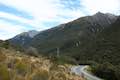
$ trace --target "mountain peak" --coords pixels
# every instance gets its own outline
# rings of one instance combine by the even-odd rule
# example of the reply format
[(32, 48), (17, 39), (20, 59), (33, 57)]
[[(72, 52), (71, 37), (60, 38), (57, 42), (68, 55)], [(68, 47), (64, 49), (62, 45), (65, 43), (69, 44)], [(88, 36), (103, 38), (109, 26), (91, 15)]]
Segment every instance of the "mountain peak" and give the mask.
[(105, 15), (105, 14), (101, 12), (97, 12), (95, 15), (95, 16), (104, 15)]
[(93, 16), (98, 16), (96, 17), (100, 16), (98, 17), (102, 16), (106, 16), (110, 18), (116, 18), (116, 15), (110, 13), (106, 13), (98, 12)]
[(105, 14), (103, 13), (99, 11), (100, 12), (95, 13), (98, 14)]
[(39, 31), (33, 30), (29, 30), (31, 31), (20, 33), (22, 34), (16, 35), (19, 36), (28, 36), (32, 38), (39, 33), (37, 32)]

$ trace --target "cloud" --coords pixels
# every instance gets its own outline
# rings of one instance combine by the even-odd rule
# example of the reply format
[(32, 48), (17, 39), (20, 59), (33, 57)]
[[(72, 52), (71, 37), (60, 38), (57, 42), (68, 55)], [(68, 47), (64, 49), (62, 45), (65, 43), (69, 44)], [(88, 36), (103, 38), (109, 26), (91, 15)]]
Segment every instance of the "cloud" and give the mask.
[(4, 40), (8, 39), (16, 35), (17, 34), (18, 34), (22, 32), (27, 31), (27, 29), (25, 27), (17, 25), (13, 25), (4, 21), (0, 20), (0, 38)]
[(32, 17), (30, 14), (19, 10), (14, 7), (0, 3), (0, 11), (4, 12), (15, 15), (21, 17), (28, 19), (33, 19), (33, 15)]
[[(0, 27), (1, 34), (0, 39), (6, 39), (11, 37), (19, 33), (19, 32), (23, 32), (25, 30), (29, 30), (33, 29), (41, 31), (58, 25), (64, 23), (66, 23), (72, 20), (79, 18), (79, 17), (93, 14), (99, 11), (106, 13), (111, 12), (109, 13), (120, 14), (120, 8), (119, 10), (120, 4), (119, 0), (0, 0), (0, 26), (4, 26), (6, 28)], [(2, 34), (6, 34), (6, 37), (2, 38)], [(13, 32), (12, 30), (17, 29), (16, 32)], [(12, 34), (9, 34), (7, 33), (7, 31), (10, 33)], [(7, 34), (9, 35), (8, 37)], [(10, 27), (11, 29), (9, 29)], [(4, 28), (4, 32), (3, 30)]]
[[(28, 31), (30, 28), (28, 27), (31, 26), (35, 29), (38, 30), (42, 30), (50, 28), (56, 26), (60, 24), (65, 23), (77, 18), (78, 17), (83, 16), (83, 13), (79, 11), (73, 11), (66, 6), (69, 6), (69, 4), (73, 5), (70, 1), (69, 3), (68, 1), (68, 4), (65, 4), (61, 3), (61, 0), (56, 0), (58, 1), (54, 0), (0, 0), (0, 1), (2, 4), (0, 7), (4, 9), (0, 9), (0, 17), (3, 17), (1, 18), (0, 19), (7, 22), (5, 23), (9, 23), (8, 22), (12, 25), (17, 23), (17, 25), (27, 27)], [(25, 13), (29, 13), (33, 18), (32, 19), (28, 19), (24, 16), (28, 15)], [(25, 26), (28, 24), (29, 26)], [(64, 2), (63, 0), (62, 2)], [(73, 4), (75, 5), (75, 3)], [(71, 6), (73, 7), (75, 6), (73, 6)], [(4, 10), (5, 9), (7, 10)], [(24, 13), (26, 14), (23, 14)], [(23, 25), (24, 24), (26, 25)]]
[(5, 12), (0, 12), (0, 17), (11, 19), (13, 19), (19, 21), (23, 23), (31, 23), (32, 21), (33, 20), (29, 20), (25, 18), (19, 17), (15, 15), (10, 14)]
[(86, 11), (90, 14), (94, 14), (99, 11), (105, 13), (111, 13), (115, 14), (120, 15), (120, 0), (81, 0), (81, 5), (83, 5)]

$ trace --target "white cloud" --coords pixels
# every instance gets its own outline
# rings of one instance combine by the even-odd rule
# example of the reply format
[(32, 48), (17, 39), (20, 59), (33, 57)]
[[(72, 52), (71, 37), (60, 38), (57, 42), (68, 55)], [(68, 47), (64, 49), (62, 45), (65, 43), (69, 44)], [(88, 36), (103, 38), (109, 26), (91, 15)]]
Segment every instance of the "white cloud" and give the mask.
[(33, 21), (31, 20), (30, 20), (20, 17), (14, 15), (4, 12), (0, 12), (0, 17), (11, 19), (17, 20), (22, 22), (23, 23), (31, 23)]
[(17, 25), (12, 25), (9, 23), (3, 22), (5, 21), (0, 20), (0, 38), (4, 40), (7, 39), (8, 39), (16, 35), (17, 34), (18, 34), (27, 30), (26, 28), (25, 30), (25, 27)]
[(56, 16), (57, 12), (56, 5), (52, 3), (54, 3), (53, 0), (2, 0), (1, 2), (5, 3), (6, 4), (10, 5), (17, 8), (18, 9), (20, 9), (22, 11), (26, 11), (32, 14), (35, 18), (36, 19), (41, 20), (39, 21), (52, 18)]
[(81, 0), (81, 4), (83, 5), (87, 12), (88, 10), (88, 13), (93, 14), (94, 14), (99, 11), (105, 13), (112, 13), (120, 15), (120, 0)]

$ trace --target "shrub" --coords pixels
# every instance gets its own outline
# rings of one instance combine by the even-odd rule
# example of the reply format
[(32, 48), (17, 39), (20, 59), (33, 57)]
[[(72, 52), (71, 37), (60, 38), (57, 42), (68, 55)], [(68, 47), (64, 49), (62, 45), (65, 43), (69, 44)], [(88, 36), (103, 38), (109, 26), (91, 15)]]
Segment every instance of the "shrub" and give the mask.
[(77, 64), (77, 61), (71, 57), (67, 56), (58, 56), (60, 57), (55, 57), (51, 60), (57, 64), (67, 64), (65, 63), (72, 64)]
[(25, 49), (26, 54), (33, 56), (38, 57), (39, 54), (38, 53), (37, 49), (33, 47), (29, 47), (26, 51)]
[(57, 71), (52, 71), (51, 74), (50, 80), (66, 80), (67, 79), (66, 74), (65, 72)]
[(15, 66), (17, 71), (17, 74), (24, 76), (26, 75), (28, 69), (28, 65), (26, 63), (19, 61), (21, 62), (17, 62)]
[(2, 43), (2, 47), (6, 48), (6, 49), (10, 48), (10, 44), (8, 40), (7, 40)]
[(67, 76), (68, 74), (66, 70), (65, 66), (61, 65), (53, 64), (50, 69), (50, 80), (66, 80), (67, 78), (66, 74)]
[(92, 68), (92, 72), (96, 75), (107, 80), (118, 80), (116, 77), (115, 71), (115, 67), (111, 64), (107, 62), (105, 62), (105, 63), (97, 65), (93, 67)]
[(38, 71), (37, 71), (33, 77), (32, 76), (32, 80), (48, 80), (49, 78), (49, 72), (46, 70), (42, 69)]
[(2, 62), (6, 60), (6, 55), (1, 52), (1, 49), (0, 52), (0, 62)]

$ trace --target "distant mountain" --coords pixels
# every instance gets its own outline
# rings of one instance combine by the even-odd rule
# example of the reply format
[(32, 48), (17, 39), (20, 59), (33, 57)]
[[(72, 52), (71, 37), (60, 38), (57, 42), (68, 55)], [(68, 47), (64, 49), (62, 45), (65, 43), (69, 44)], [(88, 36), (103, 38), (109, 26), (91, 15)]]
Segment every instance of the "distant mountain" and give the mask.
[(34, 30), (30, 30), (32, 31), (24, 32), (22, 33), (17, 35), (8, 41), (11, 41), (9, 42), (15, 45), (19, 45), (23, 47), (27, 47), (30, 43), (30, 40), (31, 42), (32, 38), (35, 38), (33, 37), (39, 33), (39, 32)]
[[(43, 31), (36, 35), (32, 40), (31, 45), (39, 50), (39, 52), (49, 54), (47, 53), (51, 54), (56, 53), (57, 48), (59, 48), (61, 54), (65, 54), (80, 53), (80, 51), (84, 45), (85, 46), (88, 45), (90, 41), (94, 40), (96, 35), (97, 34), (99, 33), (104, 29), (108, 27), (113, 23), (116, 21), (117, 17), (117, 16), (110, 14), (104, 14), (99, 12), (95, 14), (96, 15), (90, 16), (82, 17), (78, 19), (68, 23), (59, 25), (59, 26)], [(70, 51), (74, 48), (78, 50), (72, 51)]]

